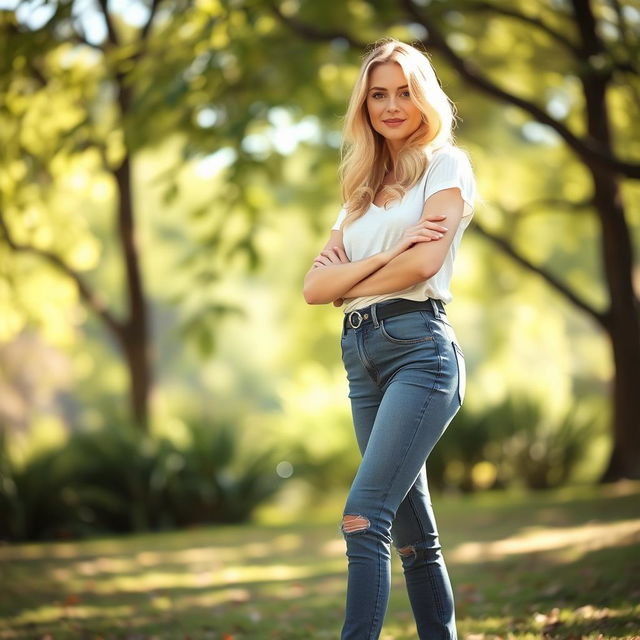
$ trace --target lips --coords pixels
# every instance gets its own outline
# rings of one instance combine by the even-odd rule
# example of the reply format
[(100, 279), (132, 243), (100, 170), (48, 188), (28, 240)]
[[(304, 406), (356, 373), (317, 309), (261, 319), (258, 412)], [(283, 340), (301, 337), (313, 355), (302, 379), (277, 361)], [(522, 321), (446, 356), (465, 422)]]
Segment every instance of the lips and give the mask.
[(390, 119), (386, 120), (382, 121), (389, 126), (398, 126), (402, 124), (405, 120), (401, 119)]

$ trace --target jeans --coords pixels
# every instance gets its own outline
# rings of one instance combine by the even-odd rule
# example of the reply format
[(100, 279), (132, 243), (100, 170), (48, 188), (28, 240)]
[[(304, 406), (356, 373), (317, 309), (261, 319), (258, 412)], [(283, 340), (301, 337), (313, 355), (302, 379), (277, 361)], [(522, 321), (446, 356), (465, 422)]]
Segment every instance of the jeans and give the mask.
[(343, 516), (352, 517), (349, 526), (343, 518), (341, 529), (345, 539), (348, 568), (346, 611), (340, 640), (374, 640), (379, 638), (387, 608), (390, 588), (392, 542), (399, 552), (408, 594), (420, 639), (456, 638), (453, 594), (442, 554), (427, 482), (425, 463), (428, 456), (462, 404), (465, 390), (465, 369), (464, 358), (441, 302), (431, 301), (431, 310), (413, 311), (379, 321), (375, 311), (392, 301), (386, 300), (359, 311), (370, 319), (357, 328), (343, 327), (341, 339), (342, 358), (346, 369), (355, 432), (362, 459), (346, 500)]

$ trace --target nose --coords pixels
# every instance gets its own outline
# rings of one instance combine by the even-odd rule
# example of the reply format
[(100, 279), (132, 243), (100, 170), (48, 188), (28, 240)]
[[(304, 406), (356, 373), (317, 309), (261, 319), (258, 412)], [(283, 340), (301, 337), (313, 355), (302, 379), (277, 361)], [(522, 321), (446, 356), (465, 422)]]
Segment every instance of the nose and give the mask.
[(396, 112), (398, 111), (398, 107), (396, 103), (396, 97), (392, 96), (391, 96), (387, 105), (387, 110), (390, 112)]

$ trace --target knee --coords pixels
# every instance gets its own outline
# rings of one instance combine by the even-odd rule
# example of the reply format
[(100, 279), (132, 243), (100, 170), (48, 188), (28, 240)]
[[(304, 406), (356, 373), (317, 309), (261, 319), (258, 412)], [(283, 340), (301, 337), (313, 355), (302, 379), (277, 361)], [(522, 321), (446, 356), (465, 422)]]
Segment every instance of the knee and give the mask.
[(428, 541), (421, 541), (411, 544), (397, 547), (398, 553), (402, 560), (409, 561), (415, 561), (420, 560), (428, 564), (435, 563), (439, 563), (442, 557), (441, 546), (437, 540), (430, 540)]
[(416, 556), (416, 547), (412, 545), (408, 545), (397, 549), (399, 554), (403, 558), (410, 558)]
[(361, 515), (357, 515), (345, 514), (342, 519), (341, 528), (343, 534), (358, 533), (356, 532), (366, 531), (370, 526), (370, 520)]

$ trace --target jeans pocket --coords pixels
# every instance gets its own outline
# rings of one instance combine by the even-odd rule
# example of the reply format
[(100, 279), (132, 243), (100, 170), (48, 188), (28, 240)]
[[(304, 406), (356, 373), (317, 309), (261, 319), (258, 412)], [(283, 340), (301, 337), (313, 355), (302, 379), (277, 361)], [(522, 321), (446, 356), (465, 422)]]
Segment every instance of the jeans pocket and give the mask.
[(380, 333), (387, 341), (396, 344), (415, 344), (432, 341), (434, 336), (430, 335), (428, 324), (425, 321), (424, 317), (420, 311), (391, 317), (380, 321), (379, 324)]
[(466, 388), (466, 368), (464, 355), (458, 344), (454, 341), (452, 341), (453, 348), (456, 360), (458, 372), (458, 386), (457, 384), (459, 404), (462, 406), (464, 400)]

